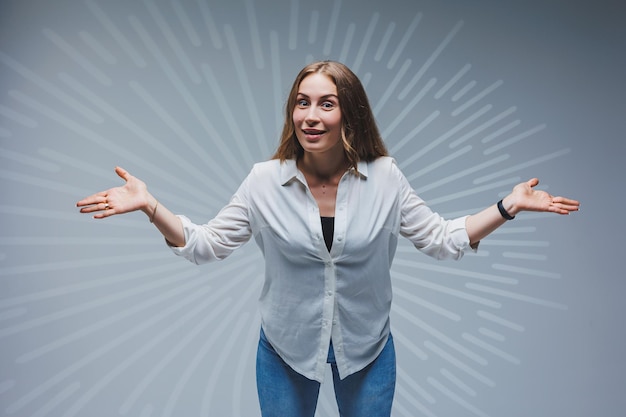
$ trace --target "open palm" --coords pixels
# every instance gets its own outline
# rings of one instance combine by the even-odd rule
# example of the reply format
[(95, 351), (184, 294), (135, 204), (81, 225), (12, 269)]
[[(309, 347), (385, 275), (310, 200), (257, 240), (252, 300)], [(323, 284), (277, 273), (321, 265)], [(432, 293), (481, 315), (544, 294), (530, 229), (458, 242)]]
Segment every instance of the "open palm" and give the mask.
[(512, 195), (515, 199), (516, 205), (519, 211), (553, 212), (559, 214), (568, 214), (579, 209), (579, 202), (575, 200), (559, 196), (553, 196), (545, 191), (539, 190), (533, 188), (540, 182), (536, 177), (526, 182), (516, 185), (513, 189)]
[(83, 199), (77, 203), (77, 207), (81, 207), (80, 213), (96, 213), (93, 218), (102, 218), (144, 209), (146, 207), (148, 194), (146, 184), (137, 178), (131, 175), (121, 167), (116, 167), (114, 172), (125, 181), (124, 185), (112, 188), (97, 193)]

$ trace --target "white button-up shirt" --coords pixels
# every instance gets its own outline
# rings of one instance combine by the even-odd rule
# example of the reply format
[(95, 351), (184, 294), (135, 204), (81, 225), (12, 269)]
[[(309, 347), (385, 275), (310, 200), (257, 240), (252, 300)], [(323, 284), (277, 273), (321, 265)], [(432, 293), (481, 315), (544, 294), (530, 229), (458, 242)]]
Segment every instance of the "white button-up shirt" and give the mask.
[(431, 211), (416, 194), (391, 157), (381, 157), (372, 162), (358, 164), (358, 173), (351, 169), (341, 178), (337, 189), (334, 236), (331, 251), (325, 245), (318, 206), (294, 160), (285, 161), (273, 160), (256, 164), (227, 205), (207, 224), (197, 226), (181, 215), (187, 244), (172, 251), (198, 264), (224, 258), (254, 236), (265, 258), (265, 281), (260, 297), (262, 327), (269, 342), (286, 363), (303, 376), (322, 382), (331, 338), (340, 377), (344, 378), (364, 368), (375, 359), (385, 345), (390, 329), (389, 316), (392, 298), (390, 268), (399, 236), (405, 236), (422, 252), (439, 259), (449, 258), (460, 259), (469, 246), (464, 217), (448, 221)]

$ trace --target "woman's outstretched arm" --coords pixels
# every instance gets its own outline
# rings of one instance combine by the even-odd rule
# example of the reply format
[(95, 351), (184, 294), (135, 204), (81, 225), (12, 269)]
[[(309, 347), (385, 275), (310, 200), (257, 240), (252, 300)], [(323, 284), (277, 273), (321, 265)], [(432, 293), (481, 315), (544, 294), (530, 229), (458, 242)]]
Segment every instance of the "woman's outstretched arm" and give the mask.
[(169, 244), (176, 247), (181, 247), (185, 245), (185, 237), (180, 219), (158, 202), (156, 198), (149, 193), (146, 184), (120, 167), (116, 167), (115, 172), (125, 181), (124, 185), (96, 193), (77, 202), (81, 213), (95, 213), (93, 217), (99, 219), (140, 210), (144, 212), (161, 233)]
[(511, 193), (502, 200), (502, 208), (505, 214), (501, 214), (500, 210), (496, 204), (480, 212), (468, 217), (466, 221), (466, 229), (470, 240), (470, 244), (474, 245), (507, 221), (504, 216), (505, 215), (512, 217), (523, 211), (550, 212), (566, 215), (573, 211), (579, 211), (579, 202), (565, 197), (555, 197), (544, 191), (533, 189), (540, 182), (536, 177), (526, 182), (516, 185)]

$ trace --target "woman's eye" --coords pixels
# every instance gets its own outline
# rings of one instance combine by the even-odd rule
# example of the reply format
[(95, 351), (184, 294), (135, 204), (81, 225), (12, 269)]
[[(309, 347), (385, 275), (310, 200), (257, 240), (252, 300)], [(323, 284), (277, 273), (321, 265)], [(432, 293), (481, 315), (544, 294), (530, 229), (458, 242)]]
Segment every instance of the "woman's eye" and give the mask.
[(323, 103), (322, 102), (322, 107), (326, 109), (330, 109), (334, 107), (334, 103), (328, 101)]
[(308, 103), (306, 100), (302, 99), (301, 99), (297, 101), (297, 106), (300, 107), (305, 107), (309, 104)]

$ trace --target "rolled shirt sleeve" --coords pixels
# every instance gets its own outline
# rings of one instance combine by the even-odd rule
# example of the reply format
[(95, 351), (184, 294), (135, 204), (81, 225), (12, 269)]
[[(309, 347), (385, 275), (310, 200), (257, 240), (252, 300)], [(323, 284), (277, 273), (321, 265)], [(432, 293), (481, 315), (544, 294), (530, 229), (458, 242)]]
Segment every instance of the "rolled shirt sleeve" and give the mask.
[(234, 251), (250, 240), (252, 234), (246, 201), (248, 186), (247, 179), (242, 184), (229, 203), (209, 222), (201, 225), (192, 223), (186, 216), (178, 215), (182, 222), (185, 239), (185, 247), (170, 247), (174, 253), (196, 264), (201, 264), (224, 259)]
[(414, 246), (422, 252), (436, 259), (461, 259), (465, 251), (470, 250), (470, 243), (465, 224), (467, 216), (446, 220), (437, 213), (432, 211), (416, 193), (406, 178), (394, 163), (392, 167), (393, 174), (397, 179), (399, 186), (399, 195), (401, 211), (400, 234), (412, 242)]

